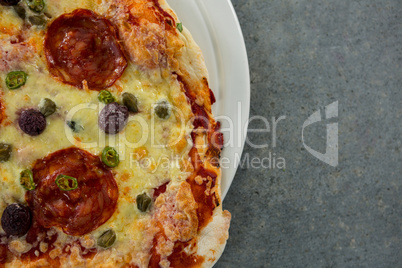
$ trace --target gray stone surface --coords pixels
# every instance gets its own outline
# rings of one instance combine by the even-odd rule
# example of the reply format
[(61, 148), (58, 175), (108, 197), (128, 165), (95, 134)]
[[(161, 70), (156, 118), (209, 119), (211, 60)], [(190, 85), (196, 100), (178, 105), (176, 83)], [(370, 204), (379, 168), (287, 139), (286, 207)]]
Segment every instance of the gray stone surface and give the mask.
[[(248, 155), (250, 160), (256, 157), (284, 157), (287, 168), (253, 168), (246, 165), (239, 169), (229, 192), (223, 204), (232, 214), (230, 237), (226, 250), (216, 267), (402, 267), (402, 161), (401, 157), (402, 99), (402, 0), (232, 0), (243, 30), (250, 63), (251, 81), (251, 116), (260, 115), (268, 118), (286, 116), (277, 126), (277, 143), (274, 149), (271, 133), (254, 133), (249, 135), (249, 140), (255, 144), (269, 143), (269, 148), (256, 149), (246, 144), (242, 160)], [(302, 124), (310, 115), (334, 101), (339, 101), (339, 117), (329, 121), (339, 123), (339, 166), (332, 167), (316, 159), (305, 150), (301, 137)], [(322, 121), (306, 129), (306, 143), (317, 151), (325, 152), (326, 122)], [(250, 124), (254, 129), (262, 125), (260, 121), (255, 121)]]

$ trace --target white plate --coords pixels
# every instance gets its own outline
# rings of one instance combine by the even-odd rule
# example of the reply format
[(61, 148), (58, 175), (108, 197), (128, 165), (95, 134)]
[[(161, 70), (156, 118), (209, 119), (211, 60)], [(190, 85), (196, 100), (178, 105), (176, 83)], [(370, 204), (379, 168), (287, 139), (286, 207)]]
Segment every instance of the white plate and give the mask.
[(243, 37), (239, 23), (230, 0), (167, 0), (169, 4), (177, 14), (184, 26), (188, 28), (197, 43), (203, 52), (209, 74), (209, 83), (217, 101), (213, 106), (213, 112), (218, 121), (222, 122), (222, 131), (224, 135), (225, 147), (222, 153), (222, 199), (226, 196), (239, 164), (245, 141), (250, 104), (250, 84), (248, 60)]
[(209, 84), (215, 95), (217, 101), (213, 106), (213, 112), (217, 120), (221, 122), (224, 135), (225, 147), (222, 153), (222, 199), (226, 196), (239, 164), (245, 141), (250, 104), (250, 84), (248, 60), (242, 32), (235, 12), (230, 0), (166, 0), (176, 13), (183, 24), (191, 33), (193, 37), (203, 52), (209, 74)]

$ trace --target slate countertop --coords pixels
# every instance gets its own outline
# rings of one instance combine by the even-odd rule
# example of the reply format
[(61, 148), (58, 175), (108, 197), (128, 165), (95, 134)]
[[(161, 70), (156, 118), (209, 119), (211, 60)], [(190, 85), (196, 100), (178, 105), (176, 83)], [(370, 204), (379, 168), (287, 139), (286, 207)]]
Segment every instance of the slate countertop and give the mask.
[[(232, 0), (243, 30), (249, 58), (251, 81), (251, 116), (264, 116), (270, 124), (270, 132), (249, 133), (241, 164), (223, 205), (232, 213), (230, 236), (225, 252), (216, 267), (396, 267), (402, 264), (402, 160), (401, 154), (402, 104), (402, 0), (365, 0), (361, 1), (341, 0)], [(334, 149), (327, 149), (327, 128), (330, 142), (335, 143), (334, 125), (338, 127), (338, 163), (334, 167), (321, 161), (310, 153), (314, 151), (323, 154)], [(319, 111), (322, 120), (304, 127), (304, 141), (302, 137), (303, 124), (315, 111)], [(249, 128), (260, 129), (265, 127), (263, 120), (252, 120)], [(282, 117), (276, 128), (276, 140), (272, 137), (272, 121)], [(326, 114), (325, 107), (332, 103), (332, 118)], [(333, 112), (336, 105), (338, 114)], [(254, 148), (258, 145), (265, 148)]]

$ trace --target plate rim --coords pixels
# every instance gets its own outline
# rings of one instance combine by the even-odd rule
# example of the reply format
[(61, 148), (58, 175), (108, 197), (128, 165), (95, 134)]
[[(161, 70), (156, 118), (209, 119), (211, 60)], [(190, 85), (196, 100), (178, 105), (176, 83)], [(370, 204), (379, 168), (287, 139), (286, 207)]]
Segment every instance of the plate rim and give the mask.
[[(243, 61), (244, 65), (236, 66), (238, 71), (236, 75), (241, 72), (243, 83), (246, 87), (243, 93), (246, 99), (242, 99), (241, 106), (242, 111), (241, 122), (239, 122), (243, 136), (241, 136), (241, 146), (232, 148), (231, 152), (224, 152), (231, 148), (224, 148), (222, 154), (224, 158), (227, 154), (232, 153), (237, 154), (240, 158), (243, 152), (247, 135), (245, 133), (248, 127), (248, 122), (250, 111), (250, 99), (251, 95), (250, 78), (250, 72), (247, 51), (243, 34), (240, 23), (232, 3), (230, 0), (223, 1), (211, 0), (195, 0), (200, 4), (207, 8), (211, 8), (217, 10), (227, 9), (230, 13), (231, 17), (231, 21), (227, 20), (225, 26), (221, 23), (211, 23), (214, 25), (214, 29), (219, 28), (223, 28), (234, 27), (237, 35), (237, 43), (241, 48), (236, 55), (239, 62)], [(237, 170), (240, 165), (240, 161), (238, 162), (233, 162), (237, 165), (226, 170), (222, 168), (222, 183), (225, 183), (221, 190), (221, 197), (222, 202), (226, 196), (235, 177)], [(216, 20), (222, 22), (221, 18), (217, 18)], [(220, 37), (219, 35), (215, 35), (215, 39)], [(231, 161), (236, 161), (233, 157)], [(229, 115), (235, 116), (235, 113)], [(222, 42), (218, 40), (218, 44)], [(227, 92), (230, 89), (226, 88)], [(211, 19), (210, 15), (208, 19)]]
[[(246, 139), (246, 132), (249, 119), (250, 109), (250, 72), (246, 46), (242, 30), (232, 2), (228, 0), (166, 0), (183, 23), (184, 27), (188, 28), (190, 33), (197, 44), (201, 49), (208, 69), (210, 86), (216, 97), (217, 102), (212, 107), (214, 117), (219, 121), (219, 117), (228, 117), (232, 119), (234, 128), (233, 136), (228, 136), (229, 134), (222, 131), (224, 135), (224, 141), (232, 139), (237, 140), (233, 146), (224, 147), (222, 151), (221, 158), (229, 159), (229, 164), (226, 168), (221, 164), (221, 199), (223, 201), (227, 194), (236, 174), (244, 148)], [(241, 108), (241, 115), (239, 115), (238, 108)], [(236, 80), (235, 84), (232, 80)], [(234, 90), (235, 94), (231, 94)], [(236, 102), (235, 106), (232, 102)]]

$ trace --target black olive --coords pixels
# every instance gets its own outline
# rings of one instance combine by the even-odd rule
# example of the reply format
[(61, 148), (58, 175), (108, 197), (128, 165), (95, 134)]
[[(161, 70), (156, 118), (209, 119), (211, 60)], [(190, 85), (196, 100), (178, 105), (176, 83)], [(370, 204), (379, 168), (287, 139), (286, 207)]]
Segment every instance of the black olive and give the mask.
[(17, 5), (20, 1), (21, 0), (0, 0), (0, 4), (2, 5), (9, 6), (13, 6)]
[(30, 208), (19, 204), (11, 204), (7, 206), (2, 215), (1, 220), (1, 224), (3, 229), (8, 235), (21, 236), (27, 233), (30, 228), (32, 221), (32, 217)]
[(100, 128), (106, 132), (104, 133), (111, 134), (115, 134), (120, 132), (124, 128), (127, 123), (129, 114), (128, 108), (115, 102), (114, 102), (105, 106), (100, 113), (98, 123)]
[(46, 126), (46, 119), (44, 115), (39, 111), (34, 109), (29, 109), (22, 111), (18, 121), (20, 127), (22, 131), (31, 136), (36, 136), (40, 134), (45, 130)]

